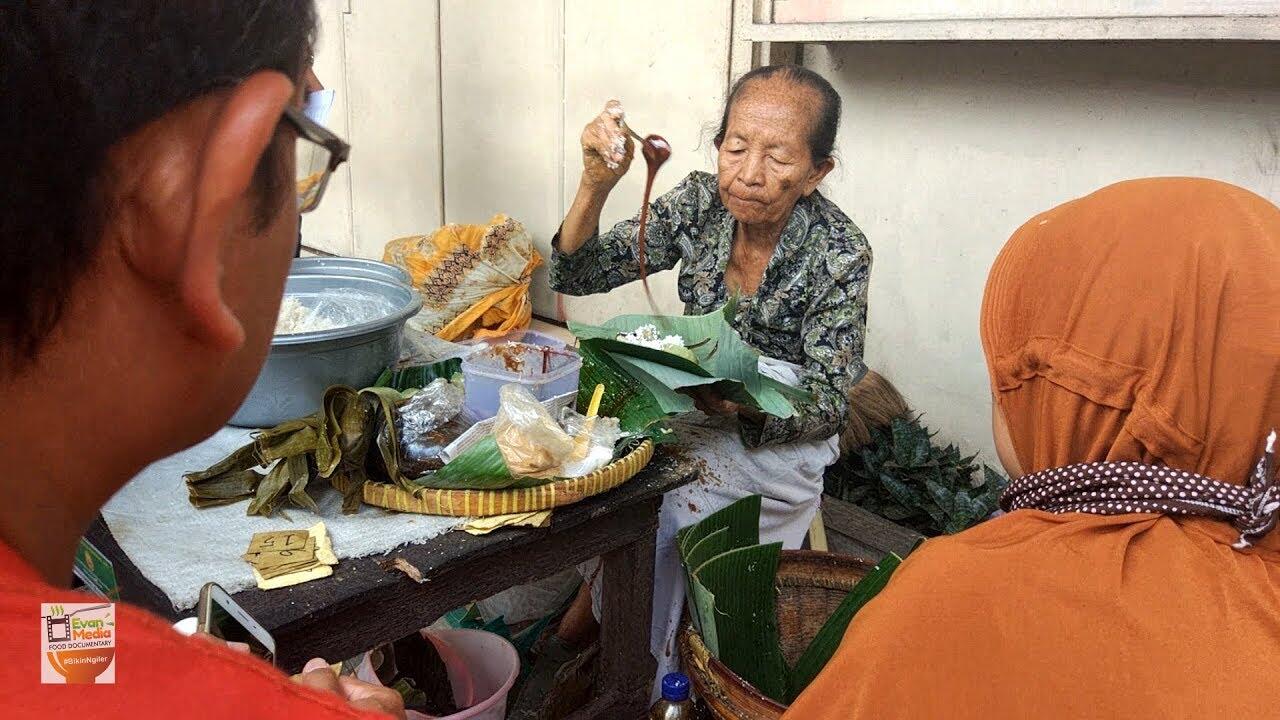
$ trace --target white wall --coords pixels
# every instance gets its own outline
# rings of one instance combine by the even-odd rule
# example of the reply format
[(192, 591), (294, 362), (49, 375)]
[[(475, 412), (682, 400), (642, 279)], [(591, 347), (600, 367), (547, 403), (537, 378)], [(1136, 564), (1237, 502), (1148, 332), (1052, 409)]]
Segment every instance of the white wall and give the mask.
[[(620, 100), (640, 132), (661, 134), (672, 142), (675, 154), (659, 176), (654, 192), (666, 191), (690, 170), (711, 168), (705, 145), (700, 146), (704, 124), (718, 118), (727, 82), (731, 2), (727, 0), (616, 0), (602, 3), (589, 0), (444, 0), (442, 7), (442, 58), (444, 134), (445, 221), (478, 224), (500, 210), (526, 223), (545, 258), (550, 258), (550, 241), (572, 199), (581, 171), (580, 132), (612, 97)], [(566, 298), (565, 309), (571, 319), (597, 321), (646, 306), (638, 285), (586, 299)], [(638, 158), (611, 197), (602, 217), (602, 228), (635, 213), (641, 204), (644, 163)], [(673, 272), (650, 283), (663, 311), (680, 312)], [(545, 266), (535, 278), (533, 296), (536, 313), (554, 317), (557, 302), (547, 286)], [(645, 29), (644, 18), (667, 18), (658, 28)]]
[(956, 440), (994, 460), (989, 431), (989, 393), (978, 333), (979, 305), (989, 265), (1010, 233), (1031, 215), (1116, 180), (1153, 175), (1203, 175), (1230, 181), (1280, 201), (1280, 46), (1263, 44), (1053, 43), (851, 44), (806, 47), (805, 62), (834, 82), (846, 105), (838, 142), (842, 163), (827, 183), (826, 192), (863, 228), (876, 254), (871, 278), (868, 364), (889, 376), (944, 440)]

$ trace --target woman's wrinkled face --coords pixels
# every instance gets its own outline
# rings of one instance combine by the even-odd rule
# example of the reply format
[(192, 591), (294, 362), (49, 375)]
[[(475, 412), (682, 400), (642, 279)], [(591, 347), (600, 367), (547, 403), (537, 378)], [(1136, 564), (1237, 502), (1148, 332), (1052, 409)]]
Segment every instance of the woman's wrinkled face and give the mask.
[(781, 78), (772, 77), (750, 81), (741, 91), (731, 107), (725, 135), (718, 149), (719, 192), (722, 201), (736, 219), (747, 225), (784, 223), (798, 199), (811, 193), (834, 164), (829, 158), (815, 164), (811, 157), (809, 137), (822, 101), (816, 92)]

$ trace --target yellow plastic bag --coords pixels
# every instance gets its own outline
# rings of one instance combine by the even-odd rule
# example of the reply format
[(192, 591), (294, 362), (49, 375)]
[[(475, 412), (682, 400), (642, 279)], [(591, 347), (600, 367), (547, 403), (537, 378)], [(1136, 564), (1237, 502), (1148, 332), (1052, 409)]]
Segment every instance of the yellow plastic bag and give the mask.
[(421, 235), (396, 239), (386, 245), (383, 261), (406, 269), (424, 301), (423, 310), (409, 322), (411, 327), (449, 341), (506, 334), (511, 331), (528, 328), (532, 312), (529, 289), (532, 273), (542, 262), (524, 225), (502, 214), (497, 214), (485, 225), (445, 225), (429, 236)]

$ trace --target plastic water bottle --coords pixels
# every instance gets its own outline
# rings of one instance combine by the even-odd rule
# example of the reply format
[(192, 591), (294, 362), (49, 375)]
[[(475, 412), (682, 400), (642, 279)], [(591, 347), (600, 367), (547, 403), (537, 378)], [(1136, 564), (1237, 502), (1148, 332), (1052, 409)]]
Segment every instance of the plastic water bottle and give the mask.
[(690, 681), (683, 673), (668, 673), (662, 680), (662, 698), (655, 703), (651, 708), (648, 716), (650, 720), (695, 720), (695, 714), (694, 704), (690, 698)]

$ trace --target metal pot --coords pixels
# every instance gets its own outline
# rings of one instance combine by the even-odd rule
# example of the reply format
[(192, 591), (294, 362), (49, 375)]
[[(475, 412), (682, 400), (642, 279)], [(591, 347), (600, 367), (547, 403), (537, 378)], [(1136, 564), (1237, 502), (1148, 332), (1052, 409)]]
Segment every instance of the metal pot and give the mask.
[(296, 261), (286, 283), (285, 294), (304, 294), (340, 290), (349, 290), (375, 293), (391, 300), (396, 309), (384, 317), (356, 325), (322, 331), (275, 336), (262, 371), (249, 394), (229, 423), (242, 427), (270, 427), (285, 421), (313, 414), (320, 409), (325, 390), (332, 385), (345, 385), (359, 389), (371, 385), (382, 371), (398, 359), (404, 324), (421, 309), (422, 299), (403, 279), (369, 266), (330, 264), (323, 269), (304, 266), (299, 272)]
[(409, 274), (402, 268), (378, 261), (360, 258), (338, 257), (307, 257), (294, 259), (291, 266), (291, 275), (308, 274), (331, 274), (381, 277), (408, 285), (411, 281)]

